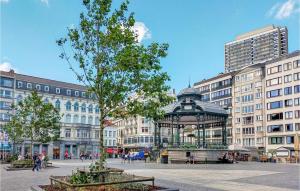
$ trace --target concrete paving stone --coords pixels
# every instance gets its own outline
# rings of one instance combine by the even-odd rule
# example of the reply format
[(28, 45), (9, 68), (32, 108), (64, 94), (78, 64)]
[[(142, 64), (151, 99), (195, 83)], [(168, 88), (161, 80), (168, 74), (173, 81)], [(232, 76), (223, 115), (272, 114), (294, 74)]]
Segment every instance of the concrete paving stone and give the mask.
[[(201, 164), (197, 165), (181, 164), (167, 164), (145, 163), (142, 161), (136, 161), (130, 164), (122, 164), (120, 159), (109, 159), (106, 166), (125, 169), (125, 172), (146, 176), (153, 176), (156, 178), (155, 183), (162, 186), (179, 188), (182, 191), (210, 191), (231, 190), (236, 191), (245, 190), (266, 191), (270, 190), (274, 191), (285, 190), (290, 191), (299, 190), (300, 165), (266, 163), (248, 162), (243, 162), (236, 164)], [(60, 168), (46, 169), (39, 172), (32, 172), (31, 170), (15, 171), (5, 171), (1, 164), (0, 179), (0, 191), (25, 191), (29, 190), (31, 185), (45, 184), (49, 184), (49, 175), (70, 175), (72, 171), (78, 168), (87, 168), (92, 161), (88, 160), (83, 161), (77, 160), (60, 160), (56, 161), (52, 161), (54, 165)]]

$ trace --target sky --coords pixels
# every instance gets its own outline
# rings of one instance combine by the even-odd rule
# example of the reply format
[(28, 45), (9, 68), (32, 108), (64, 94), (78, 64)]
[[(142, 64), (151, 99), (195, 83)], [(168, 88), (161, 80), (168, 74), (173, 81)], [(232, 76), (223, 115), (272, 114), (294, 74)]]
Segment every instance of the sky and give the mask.
[[(178, 92), (188, 86), (189, 80), (193, 83), (212, 77), (224, 71), (224, 47), (225, 43), (233, 41), (237, 35), (272, 24), (278, 26), (287, 26), (289, 33), (289, 53), (300, 49), (300, 0), (207, 0), (130, 0), (129, 12), (135, 12), (136, 23), (135, 28), (138, 32), (140, 43), (148, 44), (152, 42), (169, 43), (168, 57), (161, 60), (162, 68), (170, 75), (171, 81), (167, 83)], [(59, 58), (60, 50), (56, 43), (57, 39), (67, 36), (67, 27), (78, 26), (80, 13), (84, 10), (81, 0), (0, 0), (1, 11), (0, 50), (0, 70), (6, 70), (12, 68), (19, 73), (74, 83), (78, 83), (75, 76), (69, 68), (67, 63)], [(121, 0), (114, 0), (112, 6), (116, 7), (120, 4)]]

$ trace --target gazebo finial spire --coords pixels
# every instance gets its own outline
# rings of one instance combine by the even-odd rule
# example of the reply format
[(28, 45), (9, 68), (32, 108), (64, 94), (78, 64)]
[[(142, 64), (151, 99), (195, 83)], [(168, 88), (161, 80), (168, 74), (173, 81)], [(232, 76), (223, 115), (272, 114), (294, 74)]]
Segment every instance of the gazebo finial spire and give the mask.
[(189, 77), (189, 83), (188, 88), (191, 88), (190, 81), (190, 75)]

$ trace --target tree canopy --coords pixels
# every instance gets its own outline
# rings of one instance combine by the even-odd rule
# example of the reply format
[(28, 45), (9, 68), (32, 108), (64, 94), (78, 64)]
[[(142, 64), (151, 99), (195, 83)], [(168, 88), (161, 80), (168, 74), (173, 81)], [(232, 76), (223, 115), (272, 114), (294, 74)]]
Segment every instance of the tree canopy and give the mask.
[[(108, 117), (123, 118), (128, 116), (141, 115), (156, 119), (163, 115), (161, 108), (169, 103), (173, 99), (167, 94), (169, 87), (164, 83), (170, 79), (167, 73), (162, 71), (160, 60), (167, 56), (168, 44), (161, 44), (154, 42), (147, 46), (138, 41), (137, 34), (134, 30), (135, 19), (133, 13), (128, 13), (128, 7), (129, 1), (122, 2), (117, 10), (112, 10), (112, 0), (82, 0), (86, 10), (80, 14), (80, 22), (78, 27), (68, 28), (68, 37), (57, 40), (57, 44), (61, 47), (62, 52), (60, 57), (66, 60), (80, 82), (84, 83), (87, 87), (89, 92), (94, 94), (99, 106), (100, 112), (99, 116), (101, 133), (103, 133), (103, 128), (104, 120)], [(101, 156), (104, 156), (103, 136), (100, 136), (100, 142)], [(100, 165), (103, 166), (104, 158), (100, 158)]]
[(34, 142), (46, 143), (57, 140), (59, 138), (60, 126), (61, 126), (60, 121), (61, 117), (58, 110), (50, 103), (45, 103), (35, 90), (29, 95), (25, 99), (18, 102), (14, 105), (12, 107), (15, 113), (12, 118), (12, 120), (4, 127), (9, 136), (14, 139), (19, 141), (19, 138), (30, 140), (31, 144), (31, 149)]

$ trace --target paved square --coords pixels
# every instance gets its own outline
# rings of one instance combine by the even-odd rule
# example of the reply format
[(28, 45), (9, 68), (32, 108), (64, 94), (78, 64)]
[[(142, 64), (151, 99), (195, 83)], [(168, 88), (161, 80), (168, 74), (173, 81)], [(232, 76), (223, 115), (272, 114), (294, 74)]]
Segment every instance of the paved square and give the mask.
[[(203, 190), (208, 191), (224, 190), (239, 191), (245, 190), (266, 191), (280, 191), (284, 190), (289, 191), (295, 191), (300, 189), (299, 184), (299, 179), (300, 165), (296, 164), (280, 164), (266, 163), (246, 162), (235, 164), (211, 164), (207, 165), (203, 164), (199, 165), (181, 164), (165, 164), (145, 163), (140, 161), (136, 161), (130, 164), (122, 164), (119, 159), (115, 159), (111, 160), (108, 160), (108, 166), (125, 169), (126, 172), (146, 176), (154, 176), (156, 179), (156, 184), (177, 188), (178, 188), (182, 191), (199, 191)], [(70, 160), (66, 161), (53, 161), (53, 164), (59, 168), (43, 170), (39, 172), (33, 172), (29, 170), (6, 172), (1, 164), (1, 191), (28, 191), (31, 185), (44, 184), (49, 184), (49, 175), (62, 175), (71, 174), (72, 170), (79, 168), (88, 167), (91, 161), (85, 161)]]

